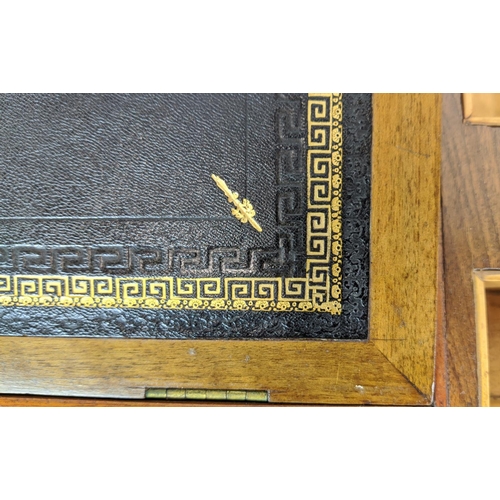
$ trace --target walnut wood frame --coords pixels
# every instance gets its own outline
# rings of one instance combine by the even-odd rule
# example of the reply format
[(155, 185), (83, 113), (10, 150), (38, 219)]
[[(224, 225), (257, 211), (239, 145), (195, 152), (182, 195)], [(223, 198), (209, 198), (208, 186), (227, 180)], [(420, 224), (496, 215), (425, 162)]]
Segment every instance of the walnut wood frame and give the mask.
[[(434, 361), (437, 314), (439, 232), (439, 188), (441, 121), (441, 98), (439, 94), (374, 94), (374, 120), (369, 341), (264, 341), (144, 340), (0, 337), (0, 394), (23, 395), (136, 399), (138, 404), (144, 404), (145, 389), (149, 387), (240, 390), (267, 390), (271, 403), (407, 405), (431, 405), (433, 401)], [(56, 400), (3, 396), (0, 405), (58, 404)], [(59, 404), (89, 405), (89, 400), (65, 400)], [(91, 405), (118, 403), (95, 399)]]

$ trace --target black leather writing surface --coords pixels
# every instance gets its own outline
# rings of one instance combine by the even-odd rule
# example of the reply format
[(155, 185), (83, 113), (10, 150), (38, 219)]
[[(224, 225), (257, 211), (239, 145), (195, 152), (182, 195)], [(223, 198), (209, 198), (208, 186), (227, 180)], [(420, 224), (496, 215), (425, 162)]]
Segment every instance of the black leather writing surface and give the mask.
[[(314, 338), (359, 339), (367, 338), (369, 258), (369, 205), (371, 141), (371, 95), (365, 94), (5, 94), (0, 96), (0, 298), (0, 331), (1, 335), (90, 336), (161, 338)], [(260, 232), (234, 215), (235, 206), (211, 177), (221, 177), (231, 192), (252, 205)]]

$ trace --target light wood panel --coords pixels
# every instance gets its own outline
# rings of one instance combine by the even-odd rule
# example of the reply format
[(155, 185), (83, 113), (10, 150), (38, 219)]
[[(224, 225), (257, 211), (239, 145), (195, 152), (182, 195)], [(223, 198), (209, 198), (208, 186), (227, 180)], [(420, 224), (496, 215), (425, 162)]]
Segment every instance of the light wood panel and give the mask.
[(3, 355), (12, 361), (3, 371), (0, 386), (4, 392), (19, 394), (30, 393), (67, 396), (89, 396), (113, 398), (144, 398), (145, 387), (186, 387), (195, 389), (220, 388), (231, 390), (270, 390), (270, 402), (352, 404), (424, 404), (426, 400), (385, 358), (372, 343), (336, 342), (277, 342), (143, 341), (131, 341), (76, 339), (5, 339), (1, 341)]
[(463, 93), (464, 119), (467, 124), (477, 125), (500, 126), (500, 93)]
[(474, 283), (477, 339), (478, 374), (478, 393), (480, 406), (500, 406), (500, 270), (475, 270), (474, 275)]
[[(371, 334), (376, 346), (424, 394), (431, 394), (434, 368), (434, 351), (437, 314), (437, 270), (439, 239), (439, 228), (438, 223), (440, 186), (439, 182), (440, 150), (439, 138), (441, 134), (440, 106), (440, 96), (436, 94), (426, 94), (410, 100), (404, 95), (376, 96), (379, 112), (374, 123), (374, 163), (377, 167), (373, 173), (371, 299)], [(393, 113), (404, 118), (405, 122), (395, 127), (385, 119)], [(430, 111), (434, 117), (428, 121)]]

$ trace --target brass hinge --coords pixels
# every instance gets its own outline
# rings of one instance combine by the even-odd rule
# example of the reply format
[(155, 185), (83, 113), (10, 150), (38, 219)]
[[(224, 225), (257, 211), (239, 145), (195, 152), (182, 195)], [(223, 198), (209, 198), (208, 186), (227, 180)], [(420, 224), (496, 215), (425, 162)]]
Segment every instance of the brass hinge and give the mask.
[(237, 390), (210, 390), (188, 389), (170, 389), (148, 388), (145, 393), (145, 399), (152, 399), (180, 400), (201, 401), (217, 401), (240, 402), (265, 403), (269, 402), (269, 394), (267, 391)]

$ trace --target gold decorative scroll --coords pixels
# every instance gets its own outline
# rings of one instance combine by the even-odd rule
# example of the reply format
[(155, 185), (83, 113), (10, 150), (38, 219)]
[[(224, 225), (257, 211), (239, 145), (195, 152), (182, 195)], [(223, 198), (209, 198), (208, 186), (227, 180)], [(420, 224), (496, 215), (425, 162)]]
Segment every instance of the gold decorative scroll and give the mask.
[(248, 223), (259, 232), (263, 232), (261, 227), (254, 219), (256, 213), (252, 205), (248, 199), (239, 200), (239, 194), (230, 190), (224, 180), (216, 175), (212, 175), (212, 178), (220, 189), (224, 192), (228, 199), (229, 203), (233, 204), (236, 208), (232, 210), (232, 214), (243, 224)]

